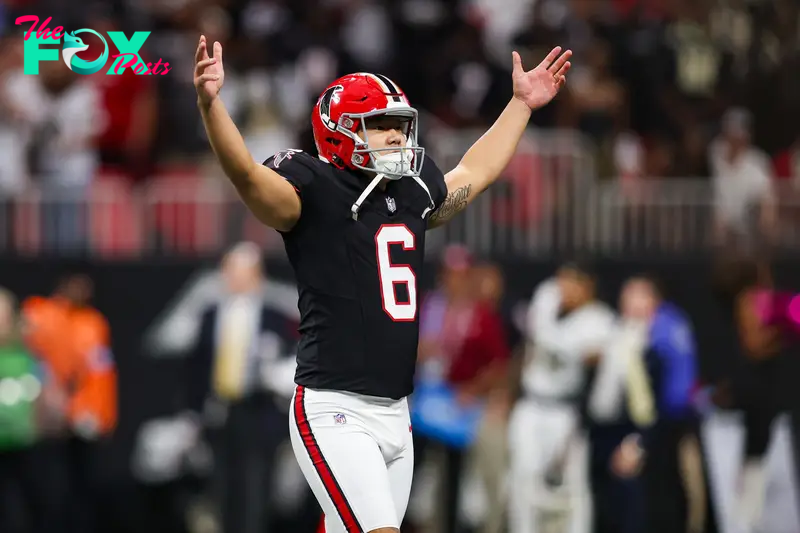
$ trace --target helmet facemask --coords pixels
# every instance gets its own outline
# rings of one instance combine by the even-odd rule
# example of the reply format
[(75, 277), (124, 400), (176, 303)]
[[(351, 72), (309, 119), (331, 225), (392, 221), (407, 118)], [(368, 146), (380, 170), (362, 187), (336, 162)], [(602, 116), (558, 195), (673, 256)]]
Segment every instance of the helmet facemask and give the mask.
[[(378, 174), (387, 179), (396, 180), (406, 177), (419, 178), (424, 160), (425, 149), (417, 145), (418, 117), (416, 109), (404, 107), (400, 109), (384, 109), (362, 114), (343, 114), (340, 120), (340, 132), (346, 130), (355, 143), (352, 159), (352, 163), (357, 169)], [(374, 120), (379, 117), (397, 117), (404, 122), (403, 132), (405, 139), (405, 146), (393, 146), (382, 148), (370, 148), (369, 143), (369, 137), (370, 119)], [(357, 123), (360, 127), (358, 133), (351, 131)]]
[[(420, 214), (423, 219), (435, 206), (430, 192), (421, 177), (421, 172), (424, 161), (425, 150), (418, 145), (418, 112), (405, 103), (390, 102), (387, 107), (361, 113), (342, 113), (335, 122), (330, 117), (331, 102), (335, 100), (337, 93), (343, 90), (342, 85), (333, 85), (322, 95), (319, 106), (319, 115), (324, 126), (331, 132), (336, 132), (349, 138), (354, 143), (349, 163), (340, 159), (332, 162), (338, 165), (351, 166), (374, 176), (366, 188), (351, 207), (351, 217), (357, 221), (362, 203), (383, 179), (394, 180), (410, 177), (425, 190), (429, 200), (429, 206)], [(396, 117), (402, 122), (405, 138), (404, 146), (395, 146), (379, 148), (370, 148), (369, 141), (370, 118), (374, 121), (381, 117)], [(342, 156), (346, 157), (346, 151), (342, 151)]]

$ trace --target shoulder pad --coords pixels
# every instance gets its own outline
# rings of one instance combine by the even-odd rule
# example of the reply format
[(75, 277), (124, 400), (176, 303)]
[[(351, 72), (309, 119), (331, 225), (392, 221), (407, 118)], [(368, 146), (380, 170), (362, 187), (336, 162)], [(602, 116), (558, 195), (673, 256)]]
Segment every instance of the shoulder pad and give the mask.
[(322, 161), (300, 150), (292, 149), (288, 149), (279, 152), (265, 161), (264, 165), (271, 169), (282, 176), (290, 182), (298, 193), (301, 194), (316, 181), (315, 176), (319, 175), (322, 171), (321, 165), (326, 165)]
[(301, 150), (297, 149), (286, 149), (277, 153), (268, 160), (274, 168), (279, 168), (281, 164), (285, 161), (293, 159), (296, 155), (305, 153)]
[(264, 165), (276, 170), (280, 169), (289, 168), (298, 163), (304, 166), (313, 168), (318, 163), (322, 163), (317, 158), (299, 149), (285, 149), (276, 153), (265, 161)]

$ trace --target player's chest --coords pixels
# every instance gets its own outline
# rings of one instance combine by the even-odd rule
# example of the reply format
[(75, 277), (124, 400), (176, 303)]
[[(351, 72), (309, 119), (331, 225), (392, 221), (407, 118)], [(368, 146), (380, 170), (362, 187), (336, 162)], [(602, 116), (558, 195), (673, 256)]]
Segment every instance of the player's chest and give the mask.
[(422, 262), (425, 244), (425, 235), (427, 223), (419, 214), (415, 215), (408, 211), (391, 214), (384, 210), (365, 210), (360, 212), (357, 220), (350, 219), (347, 224), (348, 229), (345, 233), (345, 240), (351, 254), (369, 263), (374, 263), (378, 264), (382, 262), (402, 263), (416, 265)]
[(375, 189), (358, 205), (357, 214), (353, 217), (353, 207), (358, 201), (361, 192), (358, 187), (340, 188), (331, 192), (331, 201), (337, 218), (344, 217), (344, 244), (355, 249), (355, 253), (369, 255), (375, 260), (375, 248), (392, 250), (392, 256), (415, 256), (423, 252), (429, 204), (423, 190), (415, 188), (415, 183), (391, 183), (384, 189)]
[(368, 180), (350, 173), (343, 172), (324, 182), (326, 186), (320, 190), (337, 213), (345, 212), (349, 217), (355, 209), (357, 216), (359, 220), (366, 215), (376, 216), (391, 220), (421, 219), (429, 213), (431, 205), (429, 196), (419, 184), (410, 178), (393, 181), (389, 181), (385, 184), (370, 189), (368, 193), (364, 194), (370, 184)]

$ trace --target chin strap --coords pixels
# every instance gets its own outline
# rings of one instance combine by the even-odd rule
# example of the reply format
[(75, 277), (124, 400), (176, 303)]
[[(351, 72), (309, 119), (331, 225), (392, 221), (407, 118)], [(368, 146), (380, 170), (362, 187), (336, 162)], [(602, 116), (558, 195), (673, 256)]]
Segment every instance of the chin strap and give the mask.
[(361, 206), (363, 202), (385, 176), (385, 175), (379, 172), (362, 193), (356, 201), (351, 208), (351, 212), (353, 220), (358, 220), (358, 214)]
[[(388, 179), (386, 175), (382, 173), (378, 173), (361, 194), (351, 208), (351, 215), (354, 220), (358, 220), (358, 216), (362, 203), (384, 178)], [(432, 199), (429, 189), (422, 179), (418, 176), (411, 176), (425, 191), (429, 199), (429, 206), (423, 212), (421, 218), (425, 218), (427, 214), (435, 208), (435, 204)]]

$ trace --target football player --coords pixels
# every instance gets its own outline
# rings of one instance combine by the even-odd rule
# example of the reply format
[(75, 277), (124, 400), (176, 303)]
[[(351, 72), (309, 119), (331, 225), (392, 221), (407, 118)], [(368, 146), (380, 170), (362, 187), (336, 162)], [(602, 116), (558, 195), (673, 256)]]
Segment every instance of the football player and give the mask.
[(536, 533), (555, 530), (574, 533), (590, 531), (591, 516), (588, 468), (587, 442), (581, 427), (580, 408), (589, 365), (603, 350), (615, 322), (615, 312), (595, 298), (595, 277), (586, 265), (568, 263), (560, 268), (555, 276), (537, 285), (528, 313), (526, 357), (520, 372), (521, 397), (512, 411), (509, 421), (510, 467), (513, 490), (509, 494), (509, 533)]
[(219, 96), (224, 80), (222, 45), (215, 42), (210, 56), (205, 37), (201, 35), (196, 53), (194, 79), (200, 110), (211, 145), (223, 169), (245, 203), (258, 219), (281, 233), (298, 282), (301, 339), (297, 354), (296, 389), (291, 412), (291, 440), (298, 462), (324, 512), (327, 532), (397, 533), (405, 513), (411, 485), (413, 454), (407, 397), (412, 391), (419, 333), (417, 280), (423, 266), (426, 231), (447, 222), (497, 179), (510, 160), (524, 132), (532, 111), (548, 104), (565, 84), (571, 52), (555, 48), (534, 70), (524, 71), (519, 54), (513, 53), (513, 93), (506, 108), (488, 132), (472, 146), (457, 166), (444, 176), (418, 143), (418, 114), (397, 84), (381, 74), (353, 73), (334, 81), (319, 97), (311, 116), (317, 155), (287, 149), (259, 164), (254, 160)]

